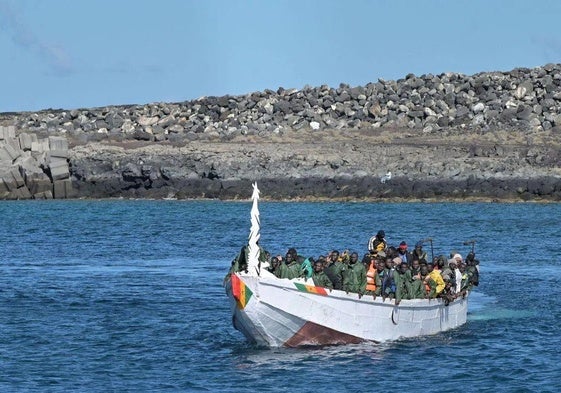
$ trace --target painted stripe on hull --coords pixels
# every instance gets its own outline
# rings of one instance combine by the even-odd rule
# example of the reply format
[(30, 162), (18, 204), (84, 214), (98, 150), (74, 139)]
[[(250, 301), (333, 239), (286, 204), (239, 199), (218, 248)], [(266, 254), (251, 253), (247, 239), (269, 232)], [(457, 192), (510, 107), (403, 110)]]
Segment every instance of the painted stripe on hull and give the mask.
[(305, 345), (324, 345), (347, 344), (356, 344), (364, 341), (363, 339), (323, 326), (307, 321), (298, 332), (283, 344), (288, 347), (295, 347)]

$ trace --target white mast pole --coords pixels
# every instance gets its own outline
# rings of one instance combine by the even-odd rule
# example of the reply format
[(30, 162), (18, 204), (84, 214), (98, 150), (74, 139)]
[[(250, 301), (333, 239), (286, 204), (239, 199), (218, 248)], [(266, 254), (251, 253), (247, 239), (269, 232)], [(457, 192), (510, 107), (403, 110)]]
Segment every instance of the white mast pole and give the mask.
[(259, 250), (258, 242), (260, 237), (260, 222), (258, 206), (259, 195), (260, 191), (257, 187), (257, 183), (253, 183), (253, 191), (252, 198), (253, 202), (251, 212), (251, 225), (248, 244), (248, 268), (249, 274), (260, 275)]

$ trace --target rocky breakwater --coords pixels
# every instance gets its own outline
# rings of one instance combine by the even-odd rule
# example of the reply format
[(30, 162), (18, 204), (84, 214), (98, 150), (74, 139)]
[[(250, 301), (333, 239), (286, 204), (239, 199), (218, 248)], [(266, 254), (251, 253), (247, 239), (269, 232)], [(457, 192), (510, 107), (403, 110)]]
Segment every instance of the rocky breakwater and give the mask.
[[(268, 195), (275, 198), (323, 197), (334, 198), (467, 198), (561, 199), (560, 141), (561, 129), (561, 64), (549, 64), (542, 67), (501, 72), (485, 72), (470, 76), (453, 73), (420, 76), (410, 75), (395, 81), (382, 80), (362, 86), (316, 87), (270, 90), (237, 96), (205, 97), (193, 101), (83, 109), (0, 114), (2, 124), (13, 126), (16, 134), (35, 135), (39, 138), (64, 137), (68, 142), (69, 177), (76, 197), (200, 197), (227, 198), (248, 197), (252, 180), (263, 182)], [(388, 181), (381, 181), (388, 172), (392, 174)]]
[(0, 199), (41, 199), (66, 198), (74, 196), (68, 162), (68, 145), (65, 137), (51, 136), (47, 138), (38, 138), (36, 134), (20, 133), (16, 135), (15, 126), (0, 126)]

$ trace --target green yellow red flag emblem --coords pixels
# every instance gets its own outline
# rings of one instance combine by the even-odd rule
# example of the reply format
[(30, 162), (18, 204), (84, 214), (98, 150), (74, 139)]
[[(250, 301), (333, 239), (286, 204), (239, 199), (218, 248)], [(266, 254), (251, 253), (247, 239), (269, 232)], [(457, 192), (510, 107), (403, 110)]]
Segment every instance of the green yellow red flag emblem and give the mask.
[(317, 287), (312, 285), (308, 285), (294, 282), (296, 283), (294, 283), (297, 289), (303, 292), (312, 293), (324, 296), (327, 296), (328, 294), (325, 288), (321, 287)]
[(235, 274), (232, 274), (231, 278), (232, 284), (232, 294), (236, 300), (237, 304), (240, 309), (244, 309), (253, 294), (249, 287)]

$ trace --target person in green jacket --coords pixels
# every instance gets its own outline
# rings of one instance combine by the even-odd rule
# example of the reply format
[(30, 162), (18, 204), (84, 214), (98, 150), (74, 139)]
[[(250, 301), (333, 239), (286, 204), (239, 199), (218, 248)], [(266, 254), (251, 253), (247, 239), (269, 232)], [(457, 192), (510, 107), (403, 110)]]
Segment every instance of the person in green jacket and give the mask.
[(402, 262), (395, 271), (394, 276), (396, 285), (395, 300), (395, 304), (398, 305), (402, 299), (411, 299), (410, 293), (411, 273), (408, 266), (407, 262)]
[(346, 268), (346, 264), (340, 261), (339, 260), (339, 251), (333, 249), (326, 260), (326, 264), (324, 270), (327, 275), (333, 284), (333, 288), (339, 290), (343, 289), (343, 272)]
[(267, 270), (272, 273), (278, 278), (280, 278), (281, 269), (280, 267), (282, 263), (283, 262), (276, 257), (272, 257), (271, 259), (269, 268)]
[(426, 291), (420, 271), (421, 266), (417, 260), (413, 260), (412, 265), (410, 269), (411, 275), (411, 281), (409, 287), (409, 294), (411, 299), (422, 299), (426, 298)]
[(343, 290), (347, 292), (359, 293), (359, 298), (365, 294), (366, 288), (367, 279), (366, 274), (366, 270), (363, 264), (359, 262), (358, 253), (354, 252), (350, 254), (349, 261), (347, 267), (343, 272)]
[(296, 251), (294, 248), (290, 248), (287, 253), (285, 257), (285, 263), (281, 264), (280, 271), (280, 278), (285, 278), (290, 279), (297, 278), (301, 276), (301, 263), (298, 262), (298, 256)]
[(333, 289), (333, 285), (331, 281), (324, 271), (324, 266), (322, 261), (318, 260), (314, 262), (312, 278), (315, 286), (327, 288), (331, 290)]

